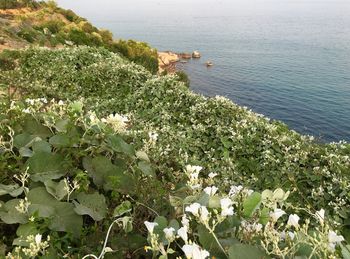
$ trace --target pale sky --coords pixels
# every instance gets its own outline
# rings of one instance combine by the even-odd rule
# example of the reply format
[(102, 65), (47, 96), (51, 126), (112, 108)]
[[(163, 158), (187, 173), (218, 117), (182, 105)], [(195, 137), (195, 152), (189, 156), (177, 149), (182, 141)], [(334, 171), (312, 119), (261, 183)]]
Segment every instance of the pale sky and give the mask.
[(225, 16), (239, 14), (281, 14), (281, 15), (293, 13), (300, 14), (308, 13), (318, 15), (322, 15), (331, 12), (350, 13), (350, 0), (73, 0), (57, 0), (58, 4), (63, 7), (72, 9), (82, 16), (90, 17), (93, 16), (97, 19), (101, 19), (136, 18), (140, 15), (148, 15), (167, 16), (170, 18), (173, 16), (179, 17), (184, 16)]

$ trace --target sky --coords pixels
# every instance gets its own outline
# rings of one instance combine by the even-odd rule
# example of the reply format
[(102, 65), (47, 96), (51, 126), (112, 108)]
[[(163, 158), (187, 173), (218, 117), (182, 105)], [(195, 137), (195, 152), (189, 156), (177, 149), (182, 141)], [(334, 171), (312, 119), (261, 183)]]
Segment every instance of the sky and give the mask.
[[(136, 19), (141, 15), (145, 15), (149, 16), (154, 15), (167, 17), (196, 16), (228, 16), (237, 14), (241, 15), (248, 14), (253, 14), (260, 15), (293, 13), (297, 14), (306, 12), (317, 15), (325, 15), (329, 12), (337, 11), (350, 13), (350, 0), (73, 0), (57, 0), (58, 4), (63, 7), (72, 9), (79, 14), (88, 18), (93, 17), (100, 20), (109, 19)], [(344, 3), (348, 3), (348, 8), (344, 8)]]

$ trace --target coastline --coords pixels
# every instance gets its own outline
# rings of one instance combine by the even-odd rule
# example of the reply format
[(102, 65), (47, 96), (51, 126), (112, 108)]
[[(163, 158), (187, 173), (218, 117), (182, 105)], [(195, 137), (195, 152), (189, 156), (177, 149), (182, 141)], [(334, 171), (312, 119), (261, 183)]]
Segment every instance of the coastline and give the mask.
[(171, 51), (160, 51), (159, 53), (158, 51), (159, 74), (160, 74), (166, 71), (168, 73), (175, 73), (176, 71), (176, 63), (180, 61), (180, 57), (178, 54)]

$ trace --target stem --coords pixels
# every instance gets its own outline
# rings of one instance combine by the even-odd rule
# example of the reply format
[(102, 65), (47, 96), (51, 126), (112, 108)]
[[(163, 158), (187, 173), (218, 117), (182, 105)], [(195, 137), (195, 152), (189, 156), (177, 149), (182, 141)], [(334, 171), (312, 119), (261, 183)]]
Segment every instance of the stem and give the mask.
[(219, 241), (217, 237), (213, 231), (214, 230), (210, 230), (210, 232), (213, 236), (219, 246), (223, 252), (226, 256), (228, 258), (229, 258), (228, 254), (226, 252)]
[(109, 227), (108, 232), (107, 230), (107, 235), (106, 235), (102, 250), (99, 256), (98, 257), (92, 254), (85, 255), (82, 259), (89, 258), (89, 257), (93, 257), (95, 259), (102, 259), (104, 257), (105, 253), (105, 248), (106, 248), (110, 233), (112, 228), (114, 224), (122, 220), (121, 218), (114, 220)]

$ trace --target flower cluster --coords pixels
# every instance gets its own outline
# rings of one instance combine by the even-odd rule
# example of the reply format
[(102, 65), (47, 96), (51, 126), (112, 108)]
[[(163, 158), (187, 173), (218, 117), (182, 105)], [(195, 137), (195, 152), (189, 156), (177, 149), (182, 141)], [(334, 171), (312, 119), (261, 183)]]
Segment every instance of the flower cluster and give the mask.
[(46, 251), (49, 246), (50, 236), (46, 236), (46, 240), (42, 240), (42, 235), (37, 233), (34, 237), (34, 235), (30, 235), (26, 237), (25, 242), (27, 245), (22, 247), (20, 246), (16, 247), (15, 251), (12, 253), (8, 253), (6, 257), (7, 258), (9, 259), (16, 258), (20, 259), (22, 253), (26, 256), (30, 258), (35, 258), (46, 254)]

